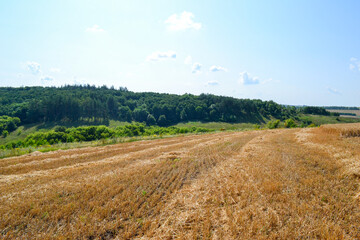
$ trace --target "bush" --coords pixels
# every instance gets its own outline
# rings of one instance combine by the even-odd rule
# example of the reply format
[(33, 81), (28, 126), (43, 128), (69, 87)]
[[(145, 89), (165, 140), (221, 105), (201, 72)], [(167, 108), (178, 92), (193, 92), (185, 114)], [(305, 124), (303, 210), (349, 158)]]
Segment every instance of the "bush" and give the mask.
[(64, 132), (65, 133), (67, 128), (64, 126), (56, 126), (54, 130), (56, 132)]
[(297, 126), (294, 120), (292, 119), (286, 119), (284, 124), (285, 128), (293, 128)]
[(267, 125), (267, 126), (269, 129), (273, 129), (278, 128), (279, 124), (280, 124), (280, 120), (272, 120), (274, 121), (269, 121)]
[(188, 133), (193, 132), (191, 133), (209, 132), (214, 130), (198, 127), (186, 128), (170, 127), (148, 126), (148, 127), (143, 124), (135, 123), (137, 124), (129, 124), (124, 126), (120, 126), (115, 129), (111, 129), (105, 126), (95, 126), (66, 128), (59, 126), (54, 129), (46, 132), (38, 132), (28, 135), (23, 141), (11, 142), (0, 147), (10, 149), (17, 148), (15, 147), (41, 146), (51, 144), (70, 142), (90, 141), (103, 139), (102, 140), (114, 137), (152, 136), (155, 135), (171, 135)]
[[(20, 123), (20, 119), (17, 117), (11, 117), (4, 115), (5, 116), (0, 116), (0, 135), (3, 135), (5, 138), (9, 133), (10, 132), (15, 131)], [(5, 130), (7, 133), (6, 132), (4, 136), (4, 134)]]
[(2, 135), (5, 139), (9, 134), (10, 133), (6, 130), (5, 129), (2, 133)]

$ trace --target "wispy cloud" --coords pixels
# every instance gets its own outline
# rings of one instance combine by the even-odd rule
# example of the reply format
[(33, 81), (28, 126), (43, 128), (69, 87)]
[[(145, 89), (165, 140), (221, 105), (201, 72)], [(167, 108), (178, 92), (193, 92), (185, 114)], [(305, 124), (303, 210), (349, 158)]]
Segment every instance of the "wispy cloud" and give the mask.
[(101, 28), (99, 27), (101, 26), (94, 24), (96, 25), (94, 25), (91, 27), (86, 28), (85, 32), (86, 30), (86, 32), (95, 33), (100, 33), (105, 32), (105, 30)]
[(246, 72), (244, 72), (240, 73), (240, 75), (239, 82), (244, 85), (252, 85), (259, 84), (260, 82), (258, 78), (256, 77), (254, 77), (250, 76), (250, 74)]
[(221, 66), (216, 66), (214, 65), (210, 67), (210, 71), (213, 72), (217, 72), (222, 71), (226, 72), (229, 71), (225, 68)]
[(184, 61), (185, 64), (187, 65), (192, 64), (192, 57), (191, 56), (187, 56)]
[(176, 59), (176, 52), (172, 51), (169, 51), (165, 52), (154, 52), (148, 56), (146, 60), (149, 61), (158, 61), (163, 60)]
[(199, 30), (202, 26), (202, 24), (198, 22), (195, 22), (193, 21), (194, 15), (193, 13), (184, 11), (184, 12), (178, 15), (179, 14), (174, 14), (169, 17), (165, 22), (168, 26), (168, 30), (173, 31), (177, 31), (189, 29)]
[(82, 85), (88, 83), (90, 83), (85, 80), (87, 79), (76, 77), (78, 76), (73, 76), (73, 84), (78, 85)]
[(31, 61), (28, 61), (26, 64), (28, 71), (29, 71), (33, 74), (36, 75), (40, 73), (41, 71), (41, 65), (39, 63)]
[(194, 63), (192, 66), (192, 73), (201, 73), (201, 71), (202, 65), (199, 63)]
[(360, 62), (357, 58), (354, 57), (350, 58), (350, 60), (349, 69), (353, 71), (358, 70), (360, 71)]
[(211, 81), (207, 82), (207, 85), (211, 86), (215, 86), (219, 85), (219, 82), (217, 81)]
[(41, 76), (41, 81), (45, 82), (46, 81), (52, 81), (55, 79), (53, 77), (49, 76), (43, 76), (42, 78)]
[(62, 71), (61, 70), (60, 68), (50, 68), (49, 71), (54, 73), (58, 73)]
[(330, 93), (338, 95), (341, 95), (341, 92), (339, 90), (329, 87), (327, 89)]

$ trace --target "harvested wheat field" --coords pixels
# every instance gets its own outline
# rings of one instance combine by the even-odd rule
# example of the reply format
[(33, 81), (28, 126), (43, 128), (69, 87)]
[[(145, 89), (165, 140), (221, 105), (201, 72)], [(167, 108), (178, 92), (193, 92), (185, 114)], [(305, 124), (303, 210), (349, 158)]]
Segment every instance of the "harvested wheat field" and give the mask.
[(287, 129), (238, 132), (228, 132), (178, 137), (89, 148), (33, 154), (0, 160), (0, 239), (306, 239), (360, 239), (360, 204), (359, 200), (360, 150), (359, 124), (347, 124), (308, 129)]

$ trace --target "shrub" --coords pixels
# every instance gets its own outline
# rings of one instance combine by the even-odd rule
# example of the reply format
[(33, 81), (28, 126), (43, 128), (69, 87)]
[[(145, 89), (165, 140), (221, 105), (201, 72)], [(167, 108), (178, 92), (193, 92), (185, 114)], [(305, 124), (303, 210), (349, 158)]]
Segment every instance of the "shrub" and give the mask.
[(274, 121), (269, 121), (267, 125), (267, 126), (269, 129), (273, 129), (278, 128), (279, 124), (280, 124), (280, 120), (272, 120)]
[(67, 128), (64, 126), (56, 126), (54, 130), (56, 132), (64, 132), (65, 133)]
[(6, 130), (5, 129), (2, 133), (2, 135), (5, 139), (9, 134), (10, 133)]
[(297, 126), (294, 120), (292, 119), (286, 119), (284, 124), (285, 128), (293, 128)]
[(169, 127), (149, 126), (145, 126), (145, 124), (136, 123), (118, 127), (114, 130), (105, 126), (95, 126), (66, 128), (59, 126), (52, 130), (45, 132), (37, 132), (29, 135), (22, 141), (8, 143), (1, 148), (13, 149), (17, 147), (40, 146), (51, 144), (70, 142), (78, 142), (85, 141), (102, 140), (115, 137), (131, 137), (136, 136), (171, 135), (188, 133), (192, 132), (193, 133), (207, 132), (214, 131), (209, 129), (197, 127), (187, 128)]

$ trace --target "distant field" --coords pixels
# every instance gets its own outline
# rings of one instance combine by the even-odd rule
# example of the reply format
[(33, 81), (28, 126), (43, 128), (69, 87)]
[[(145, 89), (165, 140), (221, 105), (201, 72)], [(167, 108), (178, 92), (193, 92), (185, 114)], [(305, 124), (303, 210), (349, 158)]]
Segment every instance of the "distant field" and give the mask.
[(35, 152), (25, 156), (0, 159), (0, 239), (7, 239), (360, 239), (360, 191), (359, 187), (360, 165), (360, 123), (350, 124), (326, 125), (316, 128), (264, 130), (237, 132), (221, 132), (118, 144), (107, 146), (55, 151), (46, 153)]
[[(332, 112), (337, 112), (341, 114), (339, 115), (343, 117), (354, 118), (360, 118), (360, 110), (341, 110), (341, 109), (339, 110), (327, 109), (327, 111)], [(340, 113), (345, 113), (356, 114), (356, 116), (347, 115), (343, 115)]]
[(247, 123), (234, 123), (216, 122), (189, 122), (185, 123), (180, 123), (174, 126), (179, 127), (191, 127), (195, 126), (196, 127), (200, 127), (217, 130), (240, 130), (253, 129), (256, 127), (255, 124)]
[(298, 117), (302, 120), (307, 120), (312, 122), (318, 126), (325, 124), (332, 124), (351, 123), (355, 123), (360, 122), (360, 119), (356, 118), (350, 118), (343, 116), (338, 117), (334, 116), (327, 116), (317, 115), (303, 114)]

